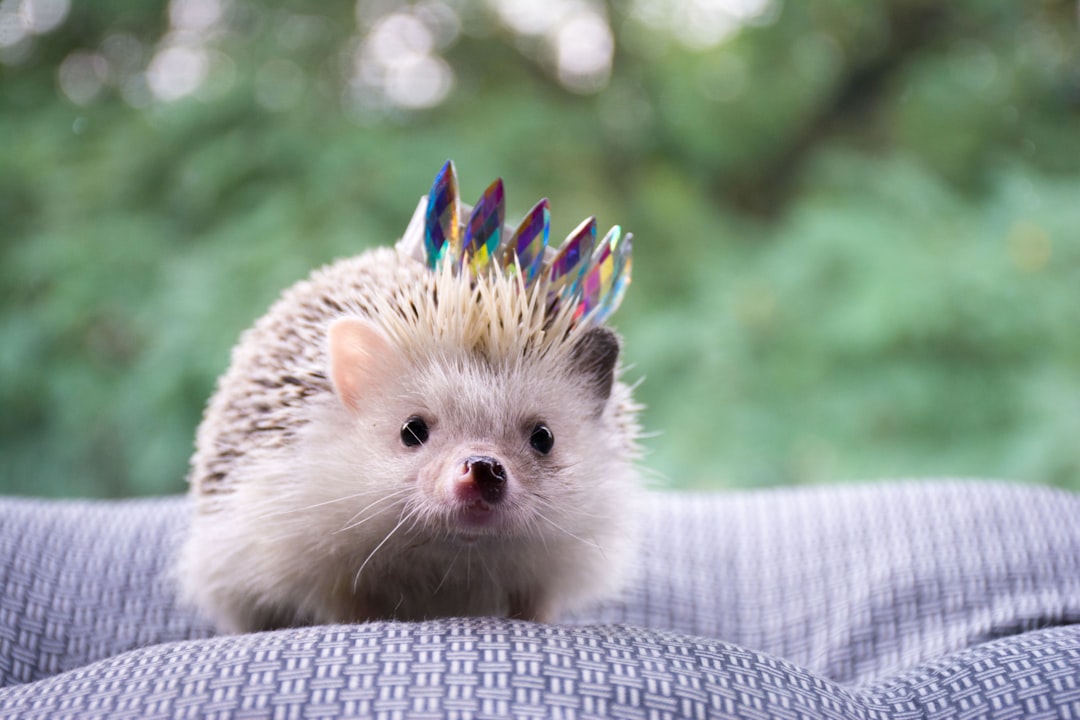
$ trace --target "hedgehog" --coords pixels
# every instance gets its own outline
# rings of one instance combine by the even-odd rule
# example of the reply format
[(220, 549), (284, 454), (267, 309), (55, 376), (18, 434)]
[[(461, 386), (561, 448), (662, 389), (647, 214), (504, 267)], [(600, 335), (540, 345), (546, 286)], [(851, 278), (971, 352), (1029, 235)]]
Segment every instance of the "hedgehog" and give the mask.
[(631, 238), (616, 227), (597, 243), (594, 218), (582, 223), (558, 250), (548, 247), (548, 201), (538, 203), (515, 230), (503, 225), (503, 181), (490, 185), (463, 224), (454, 164), (445, 164), (399, 243), (334, 262), (293, 286), (242, 336), (208, 404), (197, 433), (189, 480), (193, 515), (175, 567), (183, 596), (224, 632), (247, 632), (302, 625), (493, 615), (545, 623), (617, 592), (632, 571), (639, 497), (639, 408), (622, 376), (620, 336), (604, 324), (629, 284)]

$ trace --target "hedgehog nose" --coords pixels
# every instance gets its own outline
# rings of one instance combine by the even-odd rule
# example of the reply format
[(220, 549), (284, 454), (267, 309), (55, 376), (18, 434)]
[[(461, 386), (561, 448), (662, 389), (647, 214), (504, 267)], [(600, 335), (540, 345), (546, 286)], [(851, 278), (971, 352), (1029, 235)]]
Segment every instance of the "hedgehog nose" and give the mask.
[(487, 456), (470, 456), (465, 461), (466, 471), (471, 474), (474, 482), (483, 500), (489, 503), (495, 503), (501, 499), (507, 479), (506, 471), (501, 463), (494, 458)]

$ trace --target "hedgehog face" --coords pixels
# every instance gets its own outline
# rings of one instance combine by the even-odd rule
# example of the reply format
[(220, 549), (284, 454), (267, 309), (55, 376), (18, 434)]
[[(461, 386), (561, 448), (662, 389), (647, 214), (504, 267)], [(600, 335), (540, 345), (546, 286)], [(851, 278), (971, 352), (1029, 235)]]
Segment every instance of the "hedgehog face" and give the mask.
[(482, 537), (508, 538), (589, 531), (584, 520), (569, 521), (574, 509), (599, 513), (587, 500), (605, 495), (592, 491), (612, 475), (613, 466), (626, 461), (626, 446), (614, 423), (611, 397), (619, 348), (613, 332), (596, 327), (576, 337), (566, 351), (521, 359), (521, 352), (496, 360), (482, 352), (453, 345), (432, 345), (421, 352), (405, 353), (370, 321), (347, 317), (334, 323), (328, 332), (331, 375), (338, 398), (353, 417), (357, 443), (369, 449), (366, 470), (391, 492), (399, 491), (403, 516), (412, 516), (415, 531), (470, 543)]

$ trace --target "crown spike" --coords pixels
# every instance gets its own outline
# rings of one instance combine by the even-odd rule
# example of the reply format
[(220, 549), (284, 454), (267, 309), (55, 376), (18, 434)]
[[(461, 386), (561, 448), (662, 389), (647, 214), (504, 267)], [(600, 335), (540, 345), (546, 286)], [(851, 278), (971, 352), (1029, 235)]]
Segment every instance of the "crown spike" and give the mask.
[(632, 233), (627, 233), (619, 241), (613, 250), (614, 258), (614, 264), (609, 288), (590, 318), (593, 323), (601, 323), (617, 310), (631, 281), (632, 257)]
[(596, 243), (596, 219), (590, 216), (571, 232), (559, 249), (551, 262), (550, 271), (550, 283), (548, 291), (548, 303), (552, 304), (562, 299), (569, 301), (578, 293), (581, 279), (587, 266)]
[(448, 255), (456, 260), (460, 256), (461, 246), (461, 231), (459, 222), (460, 212), (456, 172), (452, 161), (448, 160), (441, 169), (435, 179), (428, 197), (428, 205), (425, 219), (424, 242), (428, 267), (434, 269), (444, 256)]
[(504, 188), (502, 179), (498, 178), (487, 187), (475, 206), (465, 228), (463, 247), (463, 261), (474, 275), (483, 271), (488, 265), (501, 241), (505, 211)]
[(622, 234), (620, 226), (616, 225), (611, 228), (597, 247), (589, 263), (581, 282), (581, 297), (575, 312), (576, 317), (586, 316), (598, 308), (607, 297), (613, 286), (615, 275), (616, 256), (615, 252), (620, 243)]
[(548, 200), (544, 197), (528, 213), (514, 232), (504, 251), (502, 262), (504, 267), (515, 269), (521, 274), (525, 288), (530, 288), (538, 276), (543, 263), (546, 249), (548, 245), (550, 232), (550, 213)]

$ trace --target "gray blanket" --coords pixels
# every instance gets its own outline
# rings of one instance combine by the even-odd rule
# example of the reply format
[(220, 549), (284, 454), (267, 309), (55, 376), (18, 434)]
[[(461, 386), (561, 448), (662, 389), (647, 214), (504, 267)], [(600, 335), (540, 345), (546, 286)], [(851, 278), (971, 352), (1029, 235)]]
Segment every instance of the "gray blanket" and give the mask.
[(1080, 717), (1080, 627), (1080, 545), (1080, 496), (1047, 488), (955, 481), (709, 494), (655, 493), (650, 500), (640, 573), (623, 597), (551, 626), (489, 618), (319, 627), (216, 638), (205, 620), (178, 604), (167, 568), (187, 520), (188, 504), (183, 498), (112, 502), (0, 499), (0, 716), (31, 717), (509, 717), (766, 717), (845, 718)]

